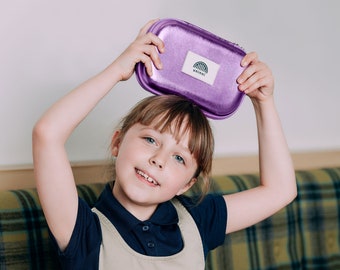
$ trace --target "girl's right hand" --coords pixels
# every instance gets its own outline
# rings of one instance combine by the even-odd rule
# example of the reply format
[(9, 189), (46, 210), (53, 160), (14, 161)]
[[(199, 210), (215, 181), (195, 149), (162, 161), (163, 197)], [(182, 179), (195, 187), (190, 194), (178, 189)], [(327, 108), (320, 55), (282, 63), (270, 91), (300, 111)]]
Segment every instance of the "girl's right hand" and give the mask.
[(132, 75), (135, 69), (135, 65), (139, 62), (144, 63), (147, 73), (150, 77), (152, 74), (152, 63), (158, 69), (162, 69), (162, 64), (159, 57), (159, 53), (164, 53), (164, 44), (162, 40), (157, 36), (152, 33), (147, 32), (151, 25), (158, 20), (152, 20), (147, 23), (140, 31), (137, 37), (127, 48), (114, 62), (117, 66), (118, 65), (121, 71), (121, 80), (124, 81), (129, 79)]

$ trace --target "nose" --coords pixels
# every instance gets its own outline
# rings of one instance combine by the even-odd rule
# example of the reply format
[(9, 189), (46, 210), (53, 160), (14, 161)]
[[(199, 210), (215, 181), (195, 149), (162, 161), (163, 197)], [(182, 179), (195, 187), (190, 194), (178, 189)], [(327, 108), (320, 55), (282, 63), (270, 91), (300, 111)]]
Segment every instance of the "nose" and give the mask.
[(159, 168), (159, 169), (163, 169), (165, 165), (166, 161), (165, 162), (166, 158), (165, 160), (165, 154), (160, 151), (157, 151), (150, 159), (150, 164)]
[(163, 164), (158, 161), (154, 158), (152, 158), (151, 160), (150, 158), (150, 163), (155, 166), (159, 168), (160, 169), (164, 168), (163, 167)]

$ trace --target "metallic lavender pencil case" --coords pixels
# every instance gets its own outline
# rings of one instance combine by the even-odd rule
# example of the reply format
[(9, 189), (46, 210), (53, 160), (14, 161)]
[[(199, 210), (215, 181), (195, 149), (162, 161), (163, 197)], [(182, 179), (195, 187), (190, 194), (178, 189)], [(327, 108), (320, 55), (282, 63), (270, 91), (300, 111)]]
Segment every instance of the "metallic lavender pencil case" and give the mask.
[(156, 95), (173, 94), (185, 97), (193, 102), (200, 107), (207, 117), (214, 119), (222, 119), (230, 117), (240, 105), (245, 95), (238, 90), (236, 80), (243, 70), (240, 63), (246, 52), (237, 45), (221, 38), (207, 31), (187, 22), (174, 19), (162, 19), (153, 24), (148, 30), (160, 37), (165, 42), (165, 52), (160, 55), (163, 66), (163, 70), (158, 70), (153, 66), (153, 76), (148, 76), (143, 63), (137, 63), (135, 72), (137, 80), (144, 89)]

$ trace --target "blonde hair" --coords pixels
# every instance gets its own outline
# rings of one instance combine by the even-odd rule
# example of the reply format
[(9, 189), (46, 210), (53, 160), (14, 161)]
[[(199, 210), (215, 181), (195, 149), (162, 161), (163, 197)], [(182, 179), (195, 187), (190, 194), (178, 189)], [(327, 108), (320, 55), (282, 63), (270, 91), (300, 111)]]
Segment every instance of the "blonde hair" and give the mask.
[(202, 199), (210, 189), (210, 178), (212, 163), (212, 159), (214, 148), (214, 140), (211, 128), (209, 122), (200, 109), (190, 101), (181, 97), (173, 95), (150, 96), (142, 100), (122, 119), (118, 128), (120, 132), (118, 140), (122, 140), (128, 130), (137, 123), (148, 126), (153, 125), (153, 127), (161, 132), (171, 132), (178, 141), (183, 132), (188, 132), (190, 137), (188, 148), (197, 162), (197, 169), (194, 178), (198, 178), (198, 182), (200, 182), (201, 195)]

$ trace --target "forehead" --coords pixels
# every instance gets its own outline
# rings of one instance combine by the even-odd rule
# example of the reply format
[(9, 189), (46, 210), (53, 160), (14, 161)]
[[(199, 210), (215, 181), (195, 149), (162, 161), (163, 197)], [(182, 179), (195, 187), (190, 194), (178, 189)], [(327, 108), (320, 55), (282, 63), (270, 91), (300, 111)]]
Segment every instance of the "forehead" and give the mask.
[(192, 135), (192, 127), (189, 120), (187, 116), (183, 117), (176, 117), (172, 119), (168, 118), (167, 120), (165, 115), (161, 115), (152, 120), (154, 121), (152, 121), (149, 125), (151, 127), (156, 130), (157, 130), (162, 133), (165, 132), (169, 133), (176, 139), (177, 143), (180, 141), (184, 141), (184, 139), (186, 139), (188, 144), (190, 139)]

